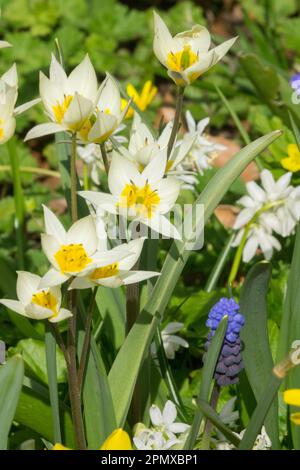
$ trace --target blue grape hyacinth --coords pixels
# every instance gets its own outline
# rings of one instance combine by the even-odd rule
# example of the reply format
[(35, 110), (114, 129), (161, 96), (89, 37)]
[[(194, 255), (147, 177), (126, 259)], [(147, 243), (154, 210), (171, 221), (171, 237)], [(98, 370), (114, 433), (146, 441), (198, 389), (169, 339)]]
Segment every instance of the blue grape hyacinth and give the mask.
[(214, 305), (210, 311), (205, 325), (210, 328), (207, 342), (205, 346), (207, 351), (210, 344), (211, 339), (214, 335), (222, 319), (226, 314), (228, 317), (228, 323), (222, 348), (219, 356), (214, 375), (215, 380), (219, 386), (224, 386), (237, 383), (238, 381), (238, 374), (243, 369), (243, 365), (241, 351), (240, 331), (245, 322), (244, 317), (240, 312), (240, 305), (232, 298), (227, 298), (223, 297)]

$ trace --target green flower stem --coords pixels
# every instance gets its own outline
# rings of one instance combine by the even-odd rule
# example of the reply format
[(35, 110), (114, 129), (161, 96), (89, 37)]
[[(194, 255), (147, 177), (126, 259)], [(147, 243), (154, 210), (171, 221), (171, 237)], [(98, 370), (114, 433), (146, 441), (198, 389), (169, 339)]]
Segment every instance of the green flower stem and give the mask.
[[(33, 167), (28, 166), (28, 167), (19, 166), (19, 169), (20, 173), (24, 173), (37, 174), (37, 175), (53, 177), (57, 178), (61, 178), (61, 176), (59, 172), (43, 168)], [(12, 169), (10, 165), (0, 165), (0, 172), (10, 172)]]
[(78, 372), (78, 382), (80, 391), (81, 391), (88, 355), (90, 347), (91, 333), (92, 325), (92, 321), (95, 303), (98, 287), (95, 287), (92, 293), (91, 299), (86, 318), (85, 325), (85, 333), (83, 345), (80, 360)]
[(78, 219), (78, 215), (77, 192), (77, 179), (76, 164), (77, 150), (76, 133), (72, 133), (71, 148), (71, 163), (70, 167), (71, 175), (71, 211), (72, 223), (76, 222)]
[[(67, 364), (69, 391), (72, 415), (76, 447), (81, 450), (86, 450), (86, 444), (82, 411), (81, 397), (78, 379), (77, 370), (76, 341), (77, 323), (76, 294), (76, 290), (71, 290), (69, 294), (69, 299), (70, 309), (73, 315), (69, 320), (68, 331), (67, 352), (69, 360)], [(77, 152), (76, 133), (72, 133), (71, 154), (71, 210), (72, 222), (75, 223), (78, 219), (77, 194), (77, 184), (76, 161)]]
[(104, 142), (100, 144), (101, 153), (105, 169), (107, 176), (109, 172), (109, 163), (107, 154), (105, 146), (105, 142)]
[(19, 158), (16, 146), (16, 142), (13, 136), (7, 143), (7, 147), (9, 155), (11, 167), (13, 183), (13, 188), (15, 208), (15, 224), (16, 236), (18, 259), (18, 263), (19, 269), (23, 270), (25, 266), (24, 260), (25, 250), (25, 210), (23, 190), (22, 188), (20, 171), (19, 164)]
[[(213, 426), (213, 423), (208, 419), (207, 418), (205, 425), (203, 436), (201, 443), (201, 450), (209, 450), (210, 446), (211, 434)], [(212, 407), (215, 411), (216, 410), (219, 397), (220, 393), (220, 389), (218, 385), (215, 383), (212, 391), (210, 403), (211, 409)]]
[(88, 164), (84, 162), (83, 165), (83, 182), (84, 190), (86, 190), (86, 191), (90, 189), (89, 180), (89, 168)]
[(182, 109), (184, 92), (185, 88), (178, 85), (177, 90), (176, 111), (172, 130), (168, 144), (167, 151), (167, 158), (169, 159), (170, 156), (174, 145), (179, 128)]
[(248, 234), (251, 226), (252, 225), (251, 220), (246, 226), (244, 230), (243, 236), (240, 244), (236, 252), (234, 259), (229, 276), (228, 281), (228, 285), (231, 286), (235, 280), (238, 272), (242, 257), (244, 247), (246, 243)]

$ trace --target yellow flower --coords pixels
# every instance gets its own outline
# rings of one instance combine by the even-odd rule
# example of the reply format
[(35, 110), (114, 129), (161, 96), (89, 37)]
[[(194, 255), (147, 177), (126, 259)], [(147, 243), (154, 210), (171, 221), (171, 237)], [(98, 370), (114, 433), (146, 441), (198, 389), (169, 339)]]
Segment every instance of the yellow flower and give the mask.
[[(120, 428), (119, 428), (114, 431), (111, 434), (104, 442), (99, 450), (132, 450), (132, 447), (131, 442), (129, 436), (125, 431)], [(58, 443), (52, 447), (52, 450), (72, 450)]]
[[(300, 407), (300, 389), (289, 389), (284, 392), (284, 399), (285, 403), (286, 403), (293, 406)], [(300, 412), (296, 412), (298, 413), (292, 413), (290, 417), (291, 421), (296, 425), (300, 425)]]
[(288, 157), (282, 159), (281, 161), (281, 165), (287, 170), (292, 172), (296, 172), (300, 170), (300, 152), (298, 146), (295, 144), (289, 144), (287, 148)]
[[(144, 85), (140, 95), (133, 85), (129, 83), (126, 89), (128, 96), (130, 96), (135, 104), (141, 111), (145, 111), (149, 105), (150, 105), (154, 98), (157, 93), (157, 88), (152, 83), (149, 79)], [(130, 107), (126, 115), (126, 118), (129, 118), (133, 116), (134, 112), (133, 108)], [(127, 105), (128, 101), (122, 98), (122, 111)]]
[(107, 438), (101, 447), (100, 450), (132, 450), (132, 447), (131, 442), (129, 436), (125, 431), (120, 428), (118, 428)]

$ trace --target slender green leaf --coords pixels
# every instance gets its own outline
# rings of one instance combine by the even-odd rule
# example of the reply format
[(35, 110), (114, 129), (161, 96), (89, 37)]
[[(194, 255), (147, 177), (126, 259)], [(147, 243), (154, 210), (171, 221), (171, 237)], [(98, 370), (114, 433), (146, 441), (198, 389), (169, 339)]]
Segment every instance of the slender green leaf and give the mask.
[(234, 122), (234, 123), (238, 130), (246, 146), (247, 145), (251, 142), (249, 135), (243, 126), (238, 116), (234, 110), (231, 106), (227, 99), (224, 95), (219, 87), (215, 85), (216, 90), (219, 96), (220, 97), (231, 116)]
[[(299, 340), (300, 336), (300, 291), (299, 287), (300, 271), (300, 224), (298, 224), (291, 267), (288, 281), (286, 294), (284, 302), (282, 319), (280, 329), (279, 343), (277, 355), (277, 360), (278, 362), (284, 359), (288, 354), (292, 346), (293, 340)], [(289, 372), (285, 385), (288, 388), (299, 388), (300, 380), (300, 367), (296, 367)], [(293, 424), (291, 426), (294, 447), (299, 450), (300, 448), (300, 427)], [(291, 407), (292, 412), (297, 411), (295, 407)]]
[[(269, 341), (267, 319), (267, 292), (271, 274), (271, 265), (264, 261), (255, 265), (249, 272), (244, 283), (240, 298), (241, 311), (245, 317), (245, 324), (241, 332), (241, 338), (244, 344), (242, 354), (246, 373), (250, 384), (257, 402), (258, 402), (264, 390), (272, 375), (272, 370), (274, 366)], [(278, 410), (278, 402), (274, 399), (265, 423), (267, 432), (271, 439), (274, 450), (279, 447)]]
[[(202, 372), (202, 377), (199, 394), (197, 401), (197, 405), (201, 400), (207, 402), (209, 401), (211, 387), (212, 387), (213, 376), (223, 343), (228, 321), (228, 317), (224, 317), (220, 323), (215, 334), (212, 339), (211, 343), (205, 358), (204, 366)], [(203, 413), (200, 406), (196, 411), (189, 433), (184, 446), (185, 450), (191, 450), (193, 449), (198, 436), (199, 431), (203, 416)]]
[[(118, 426), (122, 426), (126, 418), (134, 387), (145, 353), (150, 345), (156, 327), (166, 307), (190, 253), (186, 250), (187, 242), (180, 242), (176, 241), (172, 245), (163, 266), (161, 275), (154, 286), (151, 297), (132, 328), (118, 354), (109, 374), (109, 380)], [(204, 205), (204, 223), (210, 218), (215, 208), (231, 185), (250, 162), (280, 135), (281, 131), (275, 131), (258, 139), (240, 151), (221, 169), (215, 174), (195, 203)], [(195, 223), (190, 224), (190, 218), (187, 225), (195, 234)]]
[(235, 436), (237, 435), (231, 431), (221, 420), (218, 414), (217, 413), (206, 401), (202, 400), (198, 400), (198, 406), (205, 417), (210, 420), (219, 431), (236, 447), (238, 447), (241, 441), (239, 437)]
[(217, 260), (210, 274), (209, 279), (208, 279), (205, 287), (205, 291), (208, 293), (212, 292), (215, 288), (225, 265), (228, 255), (231, 249), (232, 243), (236, 235), (235, 233), (232, 233), (228, 238), (224, 247), (217, 259)]
[(8, 436), (12, 422), (14, 418), (22, 387), (24, 371), (23, 361), (21, 355), (16, 355), (7, 360), (6, 364), (0, 366), (0, 450), (4, 450), (7, 449)]
[(60, 425), (59, 399), (58, 394), (57, 374), (56, 351), (56, 340), (51, 330), (50, 325), (46, 324), (45, 343), (46, 359), (48, 378), (49, 389), (50, 401), (52, 413), (53, 433), (55, 442), (60, 443), (62, 440)]
[(187, 415), (185, 409), (185, 407), (183, 403), (173, 376), (172, 369), (170, 368), (163, 344), (162, 339), (159, 328), (157, 328), (155, 336), (155, 340), (157, 355), (158, 360), (161, 374), (168, 388), (169, 392), (170, 399), (175, 403), (178, 408), (179, 417), (186, 422), (187, 420)]
[(257, 436), (260, 432), (268, 412), (274, 400), (276, 399), (281, 382), (281, 380), (272, 374), (259, 400), (256, 408), (249, 422), (239, 447), (239, 450), (251, 450), (255, 442)]

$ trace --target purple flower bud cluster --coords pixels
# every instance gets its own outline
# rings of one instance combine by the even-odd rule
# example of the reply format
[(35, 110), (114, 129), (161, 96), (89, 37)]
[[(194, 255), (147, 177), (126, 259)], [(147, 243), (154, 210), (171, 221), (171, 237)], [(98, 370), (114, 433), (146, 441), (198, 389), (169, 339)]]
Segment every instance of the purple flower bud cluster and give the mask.
[(210, 344), (211, 338), (213, 337), (220, 322), (226, 314), (228, 317), (228, 323), (223, 344), (216, 367), (214, 376), (218, 385), (223, 386), (238, 383), (238, 374), (243, 369), (243, 365), (241, 353), (241, 343), (239, 335), (241, 329), (244, 324), (244, 318), (239, 310), (240, 308), (233, 298), (230, 299), (223, 297), (216, 303), (210, 311), (208, 317), (206, 324), (210, 329), (207, 342), (205, 346), (207, 351)]

